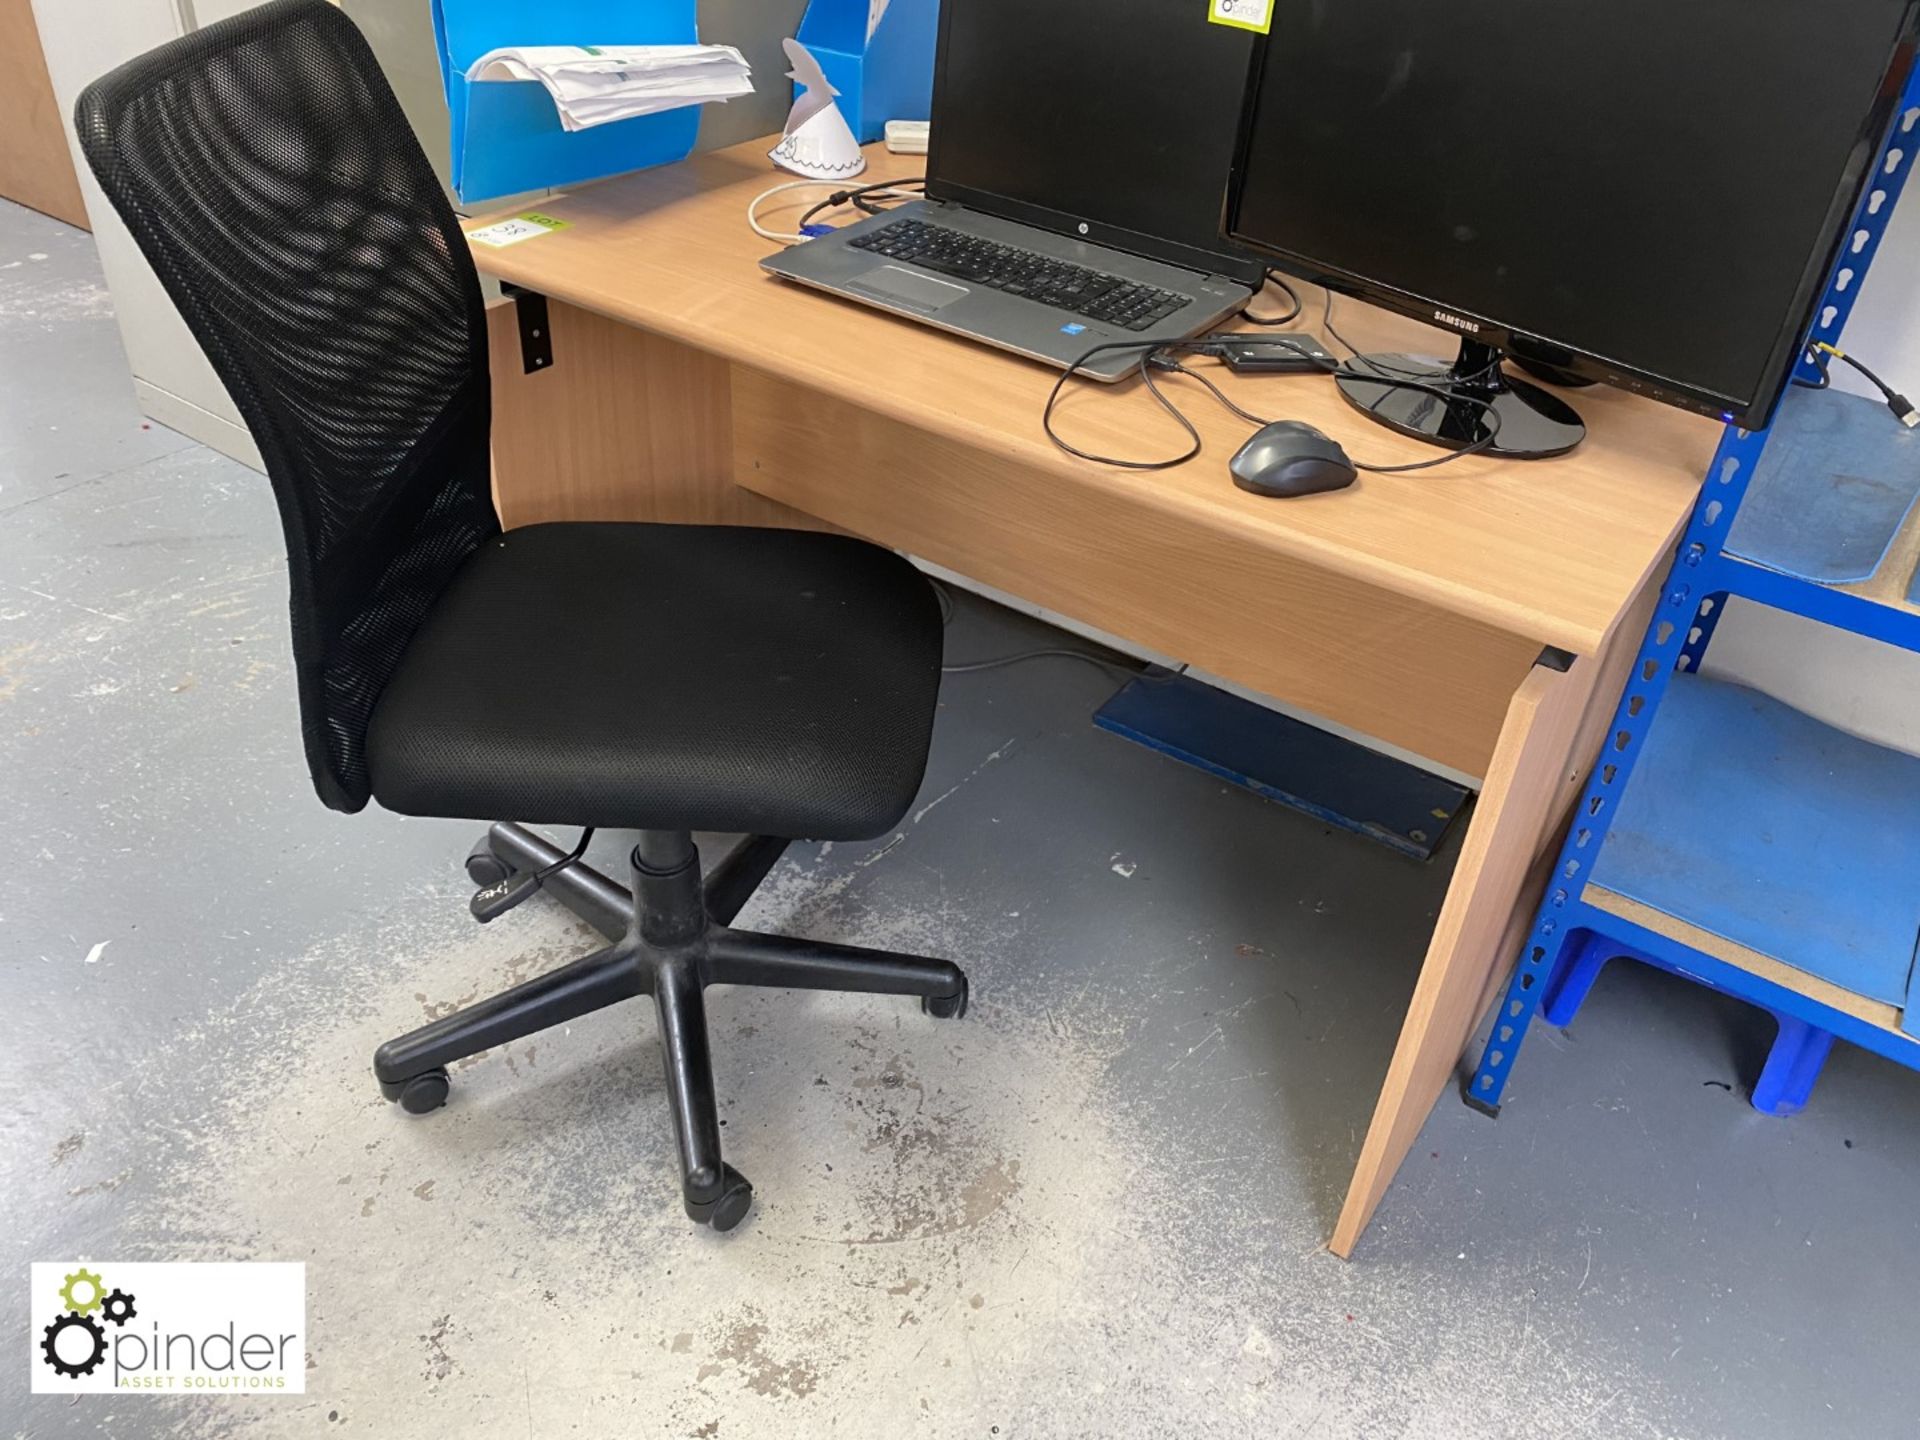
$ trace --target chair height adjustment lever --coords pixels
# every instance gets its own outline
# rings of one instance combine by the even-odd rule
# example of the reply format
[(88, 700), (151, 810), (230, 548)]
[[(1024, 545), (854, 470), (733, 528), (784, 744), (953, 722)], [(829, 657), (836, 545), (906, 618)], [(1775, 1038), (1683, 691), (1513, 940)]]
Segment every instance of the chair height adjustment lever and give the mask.
[(470, 900), (470, 910), (475, 919), (482, 923), (488, 923), (518, 906), (540, 889), (543, 877), (539, 872), (512, 875), (477, 891)]

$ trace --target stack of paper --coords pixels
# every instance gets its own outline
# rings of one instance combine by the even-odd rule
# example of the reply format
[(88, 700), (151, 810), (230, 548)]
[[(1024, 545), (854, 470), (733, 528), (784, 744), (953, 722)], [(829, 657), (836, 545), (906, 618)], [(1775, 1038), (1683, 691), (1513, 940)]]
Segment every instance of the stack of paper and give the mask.
[(750, 67), (736, 48), (714, 45), (676, 45), (668, 46), (529, 46), (496, 49), (481, 57), (468, 71), (469, 81), (539, 81), (551, 94), (564, 129), (572, 131), (686, 106), (730, 99), (753, 92)]

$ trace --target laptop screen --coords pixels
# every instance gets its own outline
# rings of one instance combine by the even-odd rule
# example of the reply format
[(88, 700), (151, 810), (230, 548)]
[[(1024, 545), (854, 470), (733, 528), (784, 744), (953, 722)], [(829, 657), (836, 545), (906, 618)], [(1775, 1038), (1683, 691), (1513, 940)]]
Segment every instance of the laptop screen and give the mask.
[(1206, 5), (1190, 0), (943, 0), (928, 172), (930, 196), (1159, 260), (1258, 284), (1264, 263), (1221, 238), (1223, 206), (1253, 42), (1248, 32), (1208, 22)]

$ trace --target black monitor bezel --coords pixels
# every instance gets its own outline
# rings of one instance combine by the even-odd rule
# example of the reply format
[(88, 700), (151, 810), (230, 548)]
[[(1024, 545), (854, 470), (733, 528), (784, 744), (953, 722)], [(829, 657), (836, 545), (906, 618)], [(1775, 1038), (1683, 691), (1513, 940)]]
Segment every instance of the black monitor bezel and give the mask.
[(1235, 243), (1265, 257), (1273, 267), (1312, 283), (1506, 351), (1510, 355), (1551, 365), (1575, 375), (1758, 431), (1770, 424), (1817, 317), (1819, 303), (1834, 272), (1900, 109), (1899, 103), (1920, 45), (1920, 0), (1909, 0), (1876, 99), (1863, 123), (1826, 220), (1827, 242), (1812, 254), (1783, 328), (1768, 359), (1759, 393), (1749, 397), (1722, 394), (1524, 330), (1518, 326), (1264, 243), (1241, 232), (1239, 214), (1256, 111), (1272, 35), (1259, 35), (1252, 55), (1222, 219), (1223, 233)]
[[(1269, 263), (1259, 255), (1231, 245), (1223, 233), (1221, 251), (1210, 251), (1103, 222), (1091, 217), (1071, 214), (1003, 194), (954, 183), (941, 177), (942, 109), (955, 99), (949, 90), (948, 31), (963, 0), (950, 0), (941, 6), (931, 109), (932, 125), (926, 165), (926, 194), (933, 200), (960, 204), (984, 213), (1204, 274), (1223, 277), (1257, 290), (1263, 284)], [(1234, 157), (1238, 162), (1238, 138)]]

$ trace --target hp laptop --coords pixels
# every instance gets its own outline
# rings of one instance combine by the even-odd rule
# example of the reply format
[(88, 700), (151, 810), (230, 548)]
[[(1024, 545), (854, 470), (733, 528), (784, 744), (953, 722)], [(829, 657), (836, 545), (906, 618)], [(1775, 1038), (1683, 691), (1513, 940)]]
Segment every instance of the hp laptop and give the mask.
[[(1064, 367), (1104, 341), (1172, 341), (1198, 335), (1244, 307), (1264, 278), (1264, 262), (1220, 238), (1223, 203), (1250, 60), (1250, 34), (1208, 22), (1204, 5), (1165, 0), (942, 0), (925, 202), (910, 203), (762, 261), (776, 275)], [(1117, 381), (1134, 368), (1142, 351), (1110, 351), (1087, 363), (1084, 374)]]

